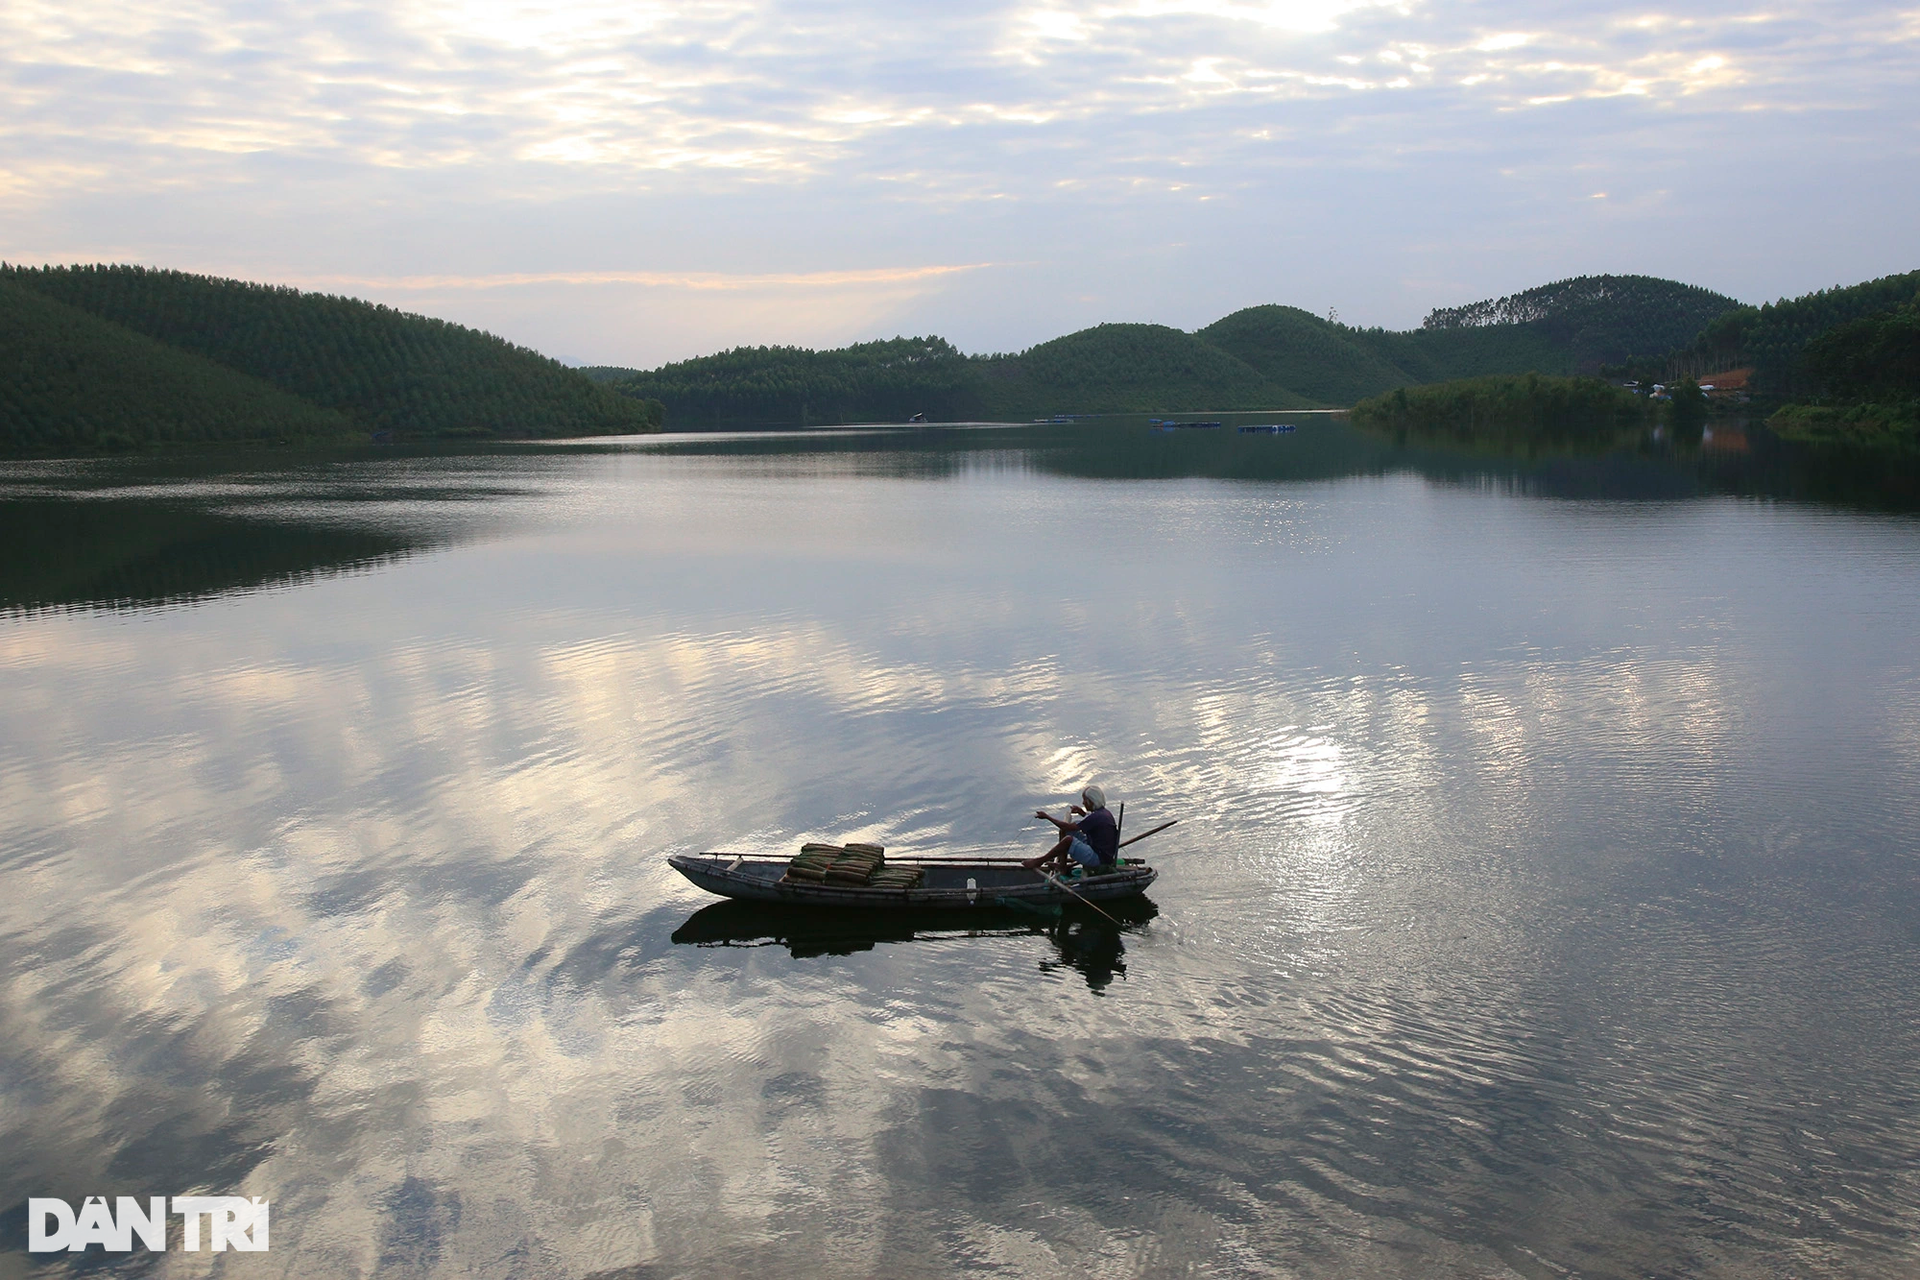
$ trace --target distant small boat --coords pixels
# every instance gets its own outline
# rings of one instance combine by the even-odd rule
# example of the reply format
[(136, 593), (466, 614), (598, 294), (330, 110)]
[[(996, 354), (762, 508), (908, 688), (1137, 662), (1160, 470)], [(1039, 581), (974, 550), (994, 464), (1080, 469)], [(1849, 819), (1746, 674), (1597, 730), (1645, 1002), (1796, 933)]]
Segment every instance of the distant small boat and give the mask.
[(1140, 895), (1157, 879), (1157, 871), (1142, 861), (1124, 859), (1114, 870), (1077, 879), (1050, 879), (1020, 865), (1019, 859), (961, 859), (887, 858), (886, 866), (922, 868), (925, 876), (910, 889), (800, 881), (787, 877), (790, 860), (721, 853), (671, 855), (666, 861), (696, 886), (726, 897), (759, 902), (884, 911), (941, 909), (945, 910), (1060, 905), (1074, 901), (1097, 902)]
[(1239, 434), (1275, 434), (1292, 432), (1296, 430), (1296, 424), (1256, 424), (1254, 425), (1242, 425), (1237, 428)]
[(927, 415), (923, 412), (918, 412), (909, 417), (907, 421), (910, 424), (923, 424), (927, 422)]

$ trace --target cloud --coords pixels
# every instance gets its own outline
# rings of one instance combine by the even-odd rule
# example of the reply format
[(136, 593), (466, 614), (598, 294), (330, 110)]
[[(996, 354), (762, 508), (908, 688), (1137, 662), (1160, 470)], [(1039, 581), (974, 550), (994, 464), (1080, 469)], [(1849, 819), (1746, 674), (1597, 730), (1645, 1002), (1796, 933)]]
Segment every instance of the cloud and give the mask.
[(550, 166), (552, 185), (698, 169), (759, 180), (857, 174), (898, 148), (890, 134), (949, 149), (936, 178), (977, 180), (1015, 132), (1054, 137), (1154, 122), (1155, 144), (1135, 154), (1137, 169), (1187, 156), (1195, 137), (1177, 118), (1213, 106), (1257, 117), (1279, 104), (1420, 89), (1480, 111), (1631, 93), (1672, 101), (1710, 88), (1763, 87), (1762, 105), (1804, 104), (1836, 89), (1818, 69), (1843, 60), (1886, 79), (1899, 71), (1869, 49), (1887, 33), (1886, 16), (1769, 9), (1704, 16), (1651, 13), (1618, 20), (1581, 12), (1470, 10), (1428, 5), (1393, 7), (1329, 0), (1269, 5), (1210, 3), (1065, 4), (948, 13), (841, 6), (540, 6), (484, 2), (348, 5), (94, 3), (66, 7), (31, 0), (10, 10), (5, 78), (11, 165), (66, 186), (90, 168), (96, 182), (126, 183), (125, 151), (157, 182), (169, 168), (268, 152), (352, 165), (415, 169)]
[[(978, 6), (771, 3), (538, 5), (481, 0), (292, 4), (274, 0), (108, 0), (74, 5), (22, 0), (0, 19), (0, 251), (12, 257), (130, 256), (286, 278), (399, 279), (578, 279), (584, 289), (626, 272), (635, 288), (709, 289), (711, 277), (842, 277), (843, 287), (894, 288), (886, 273), (958, 262), (1025, 262), (1024, 295), (995, 305), (1038, 317), (1147, 254), (1192, 242), (1197, 203), (1282, 210), (1302, 226), (1320, 218), (1302, 192), (1352, 203), (1386, 190), (1360, 174), (1390, 174), (1424, 208), (1362, 245), (1349, 215), (1327, 224), (1350, 235), (1319, 256), (1387, 295), (1409, 272), (1379, 273), (1432, 233), (1437, 186), (1460, 240), (1513, 246), (1515, 218), (1542, 246), (1527, 275), (1462, 285), (1474, 297), (1571, 271), (1595, 236), (1562, 220), (1550, 188), (1605, 189), (1708, 259), (1723, 254), (1717, 198), (1651, 176), (1705, 154), (1744, 179), (1784, 173), (1839, 193), (1864, 183), (1885, 225), (1911, 183), (1888, 185), (1885, 167), (1913, 154), (1909, 86), (1920, 21), (1892, 7), (1723, 0), (1627, 12), (1586, 4), (1046, 0)], [(1179, 273), (1203, 285), (1164, 303), (1224, 299), (1247, 274), (1245, 260), (1217, 248)], [(1540, 174), (1541, 189), (1515, 206), (1500, 174)], [(1883, 230), (1865, 252), (1900, 267), (1898, 236)], [(1809, 250), (1803, 271), (1831, 284), (1835, 253)], [(1756, 212), (1783, 229), (1797, 216), (1780, 193)], [(1005, 333), (1008, 325), (973, 309), (951, 327)], [(1620, 193), (1637, 186), (1670, 193), (1662, 212)], [(959, 272), (936, 281), (951, 300), (969, 287)], [(1459, 259), (1413, 254), (1412, 275)]]

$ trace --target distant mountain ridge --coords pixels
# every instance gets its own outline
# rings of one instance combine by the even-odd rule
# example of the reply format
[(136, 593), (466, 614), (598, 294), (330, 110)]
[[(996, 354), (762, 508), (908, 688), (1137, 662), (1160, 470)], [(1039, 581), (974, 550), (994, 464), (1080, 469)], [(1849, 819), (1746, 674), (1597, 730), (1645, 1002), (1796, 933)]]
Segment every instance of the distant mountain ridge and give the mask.
[(1356, 329), (1283, 304), (1248, 307), (1191, 333), (1156, 324), (1104, 323), (1010, 354), (968, 356), (940, 337), (894, 338), (823, 351), (794, 347), (744, 347), (643, 371), (610, 367), (575, 370), (488, 334), (357, 300), (137, 266), (23, 268), (0, 263), (0, 455), (46, 456), (197, 442), (561, 437), (694, 427), (905, 421), (1015, 420), (1075, 413), (1166, 413), (1342, 407), (1404, 387), (1497, 375), (1590, 373), (1604, 366), (1667, 378), (1752, 365), (1756, 391), (1775, 398), (1821, 392), (1804, 353), (1823, 332), (1912, 304), (1920, 288), (1918, 271), (1751, 308), (1700, 287), (1644, 276), (1581, 276), (1504, 297), (1433, 311), (1418, 330)]
[(126, 265), (29, 268), (0, 264), (0, 330), (9, 338), (0, 356), (0, 450), (17, 456), (211, 441), (366, 439), (377, 434), (403, 439), (554, 437), (648, 431), (660, 427), (659, 407), (621, 395), (539, 354), (477, 330), (348, 298)]
[[(1662, 353), (1691, 340), (1713, 319), (1740, 306), (1736, 300), (1696, 286), (1644, 276), (1593, 276), (1564, 280), (1519, 294), (1434, 312), (1419, 330), (1355, 329), (1286, 305), (1251, 306), (1192, 333), (1155, 324), (1102, 324), (1011, 354), (966, 357), (940, 337), (901, 339), (826, 351), (792, 347), (739, 348), (646, 371), (600, 368), (590, 373), (622, 393), (660, 400), (675, 426), (731, 426), (900, 420), (922, 412), (931, 420), (1014, 420), (1065, 413), (1164, 413), (1342, 407), (1398, 387), (1502, 373), (1585, 374), (1636, 355)], [(929, 353), (918, 366), (900, 359), (909, 348)]]

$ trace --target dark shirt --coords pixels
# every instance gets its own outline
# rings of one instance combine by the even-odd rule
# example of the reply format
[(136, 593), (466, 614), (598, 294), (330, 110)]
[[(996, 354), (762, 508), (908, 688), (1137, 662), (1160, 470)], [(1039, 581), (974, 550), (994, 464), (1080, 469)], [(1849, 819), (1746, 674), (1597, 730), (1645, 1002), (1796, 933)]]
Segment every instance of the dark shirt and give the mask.
[(1094, 810), (1079, 820), (1075, 828), (1091, 847), (1104, 866), (1112, 866), (1118, 858), (1119, 832), (1116, 820), (1108, 808), (1102, 807)]

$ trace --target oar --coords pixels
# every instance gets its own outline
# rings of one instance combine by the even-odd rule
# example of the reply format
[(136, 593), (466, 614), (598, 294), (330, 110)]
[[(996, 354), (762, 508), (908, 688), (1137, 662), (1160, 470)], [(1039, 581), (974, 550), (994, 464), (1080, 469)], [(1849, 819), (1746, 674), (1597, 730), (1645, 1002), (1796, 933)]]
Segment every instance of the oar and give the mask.
[(1176, 819), (1162, 824), (1142, 834), (1121, 842), (1118, 847), (1123, 848), (1167, 829), (1176, 824), (1180, 820)]

